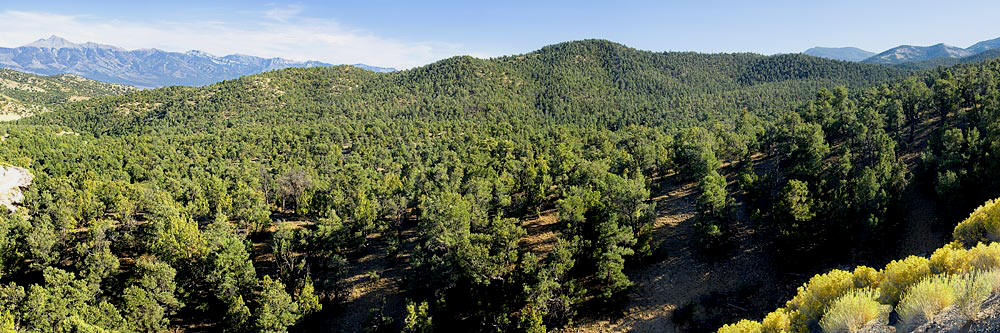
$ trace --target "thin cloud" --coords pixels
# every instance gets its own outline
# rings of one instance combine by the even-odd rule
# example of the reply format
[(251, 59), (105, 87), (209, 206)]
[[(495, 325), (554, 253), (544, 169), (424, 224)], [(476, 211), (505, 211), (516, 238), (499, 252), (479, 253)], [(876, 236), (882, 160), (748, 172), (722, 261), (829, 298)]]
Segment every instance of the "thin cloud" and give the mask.
[(268, 9), (263, 12), (264, 16), (270, 19), (281, 22), (286, 22), (290, 19), (299, 15), (303, 11), (303, 7), (300, 5), (289, 5), (284, 7), (279, 7)]
[(0, 45), (9, 47), (20, 46), (50, 35), (56, 35), (78, 43), (89, 41), (120, 46), (128, 49), (155, 48), (172, 51), (183, 51), (195, 49), (218, 55), (239, 53), (265, 57), (280, 57), (298, 60), (316, 60), (337, 64), (363, 63), (372, 65), (411, 68), (455, 55), (469, 53), (459, 44), (429, 41), (403, 41), (379, 36), (367, 31), (344, 26), (333, 20), (301, 17), (302, 7), (289, 6), (267, 10), (262, 15), (266, 20), (237, 24), (221, 21), (182, 22), (178, 21), (139, 22), (90, 16), (6, 10), (0, 13)]

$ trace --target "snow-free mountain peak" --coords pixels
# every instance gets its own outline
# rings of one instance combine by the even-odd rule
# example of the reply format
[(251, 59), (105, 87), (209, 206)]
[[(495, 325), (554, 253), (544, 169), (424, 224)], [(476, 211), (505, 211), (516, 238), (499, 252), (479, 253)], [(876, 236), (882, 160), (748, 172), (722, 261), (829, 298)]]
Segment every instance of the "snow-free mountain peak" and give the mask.
[(979, 42), (966, 49), (975, 53), (979, 53), (993, 49), (1000, 49), (1000, 38), (995, 38), (997, 39), (993, 39)]
[(885, 51), (863, 61), (869, 63), (896, 64), (925, 61), (938, 58), (960, 58), (970, 56), (975, 52), (941, 43), (930, 46), (924, 46), (902, 45)]
[(25, 47), (48, 48), (74, 48), (80, 46), (56, 35), (53, 35), (47, 38), (40, 39), (32, 43), (25, 45)]
[(965, 58), (971, 59), (975, 56), (983, 54), (983, 56), (974, 58), (992, 58), (992, 54), (988, 55), (982, 53), (986, 51), (1000, 48), (1000, 38), (982, 41), (967, 48), (962, 48), (942, 43), (929, 46), (901, 45), (877, 54), (853, 47), (815, 47), (802, 52), (808, 55), (830, 59), (850, 61), (861, 61), (869, 63), (877, 63), (895, 65), (917, 63), (937, 65), (958, 63)]
[(26, 47), (44, 49), (106, 49), (118, 51), (124, 51), (126, 50), (115, 46), (88, 42), (81, 44), (74, 43), (64, 38), (54, 35), (53, 35), (48, 38), (40, 39), (22, 47)]
[[(41, 75), (72, 74), (95, 80), (147, 88), (178, 85), (185, 86), (202, 86), (240, 77), (278, 69), (293, 68), (324, 67), (334, 65), (315, 61), (298, 61), (279, 58), (266, 58), (244, 55), (230, 55), (219, 57), (203, 51), (193, 50), (182, 53), (153, 49), (127, 50), (119, 47), (88, 42), (79, 45), (59, 36), (52, 36), (20, 47), (12, 48), (0, 48), (0, 67)], [(358, 64), (353, 66), (377, 72), (396, 71), (392, 69)]]
[(861, 61), (875, 55), (875, 53), (854, 47), (813, 47), (802, 53), (812, 56), (837, 60), (850, 61)]

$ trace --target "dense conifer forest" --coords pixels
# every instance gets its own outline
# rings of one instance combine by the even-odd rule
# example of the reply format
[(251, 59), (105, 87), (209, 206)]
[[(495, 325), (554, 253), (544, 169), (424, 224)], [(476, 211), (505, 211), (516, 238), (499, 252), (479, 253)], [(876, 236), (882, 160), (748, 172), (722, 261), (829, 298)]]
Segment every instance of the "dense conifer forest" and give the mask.
[[(944, 216), (952, 222), (999, 192), (1000, 183), (991, 180), (999, 135), (1000, 60), (920, 71), (791, 55), (653, 53), (597, 39), (552, 45), (531, 53), (492, 59), (457, 57), (397, 73), (374, 73), (347, 66), (273, 71), (200, 88), (170, 87), (88, 99), (1, 126), (0, 162), (29, 169), (34, 177), (21, 206), (0, 224), (0, 327), (28, 331), (313, 331), (338, 325), (330, 318), (363, 318), (352, 328), (368, 331), (524, 331), (571, 330), (587, 318), (615, 314), (629, 297), (630, 269), (647, 265), (665, 250), (653, 230), (660, 208), (654, 198), (676, 184), (693, 184), (696, 196), (696, 246), (704, 261), (737, 252), (735, 221), (745, 221), (775, 244), (766, 252), (800, 271), (822, 272), (865, 255), (872, 262), (891, 259), (867, 255), (895, 246), (905, 219), (904, 193), (926, 193), (948, 208)], [(401, 275), (397, 300), (386, 299), (366, 309), (349, 306), (361, 261), (372, 255), (384, 256)], [(806, 309), (793, 299), (780, 313), (789, 318), (782, 330), (820, 328), (826, 305)], [(748, 310), (691, 317), (687, 330), (711, 330), (742, 318), (762, 319), (767, 312)], [(871, 269), (872, 280), (856, 288), (877, 286), (881, 296), (854, 293), (852, 297), (894, 305), (909, 284), (878, 285), (885, 272)], [(531, 223), (545, 217), (553, 220), (551, 232), (542, 236)], [(761, 330), (760, 323), (747, 321), (721, 329)], [(361, 279), (383, 281), (374, 270)]]

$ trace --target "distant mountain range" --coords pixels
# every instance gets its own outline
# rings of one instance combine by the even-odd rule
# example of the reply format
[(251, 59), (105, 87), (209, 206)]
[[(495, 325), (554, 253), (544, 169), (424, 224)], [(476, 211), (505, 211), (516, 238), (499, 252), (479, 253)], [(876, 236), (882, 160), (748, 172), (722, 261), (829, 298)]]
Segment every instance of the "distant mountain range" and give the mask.
[(807, 55), (830, 59), (856, 62), (861, 61), (875, 55), (875, 53), (852, 47), (841, 47), (837, 48), (819, 47), (814, 47), (802, 52)]
[[(897, 65), (925, 67), (929, 64), (952, 64), (966, 62), (962, 59), (976, 59), (981, 60), (994, 57), (997, 53), (993, 52), (985, 53), (991, 50), (1000, 49), (1000, 38), (979, 42), (967, 48), (963, 48), (947, 45), (943, 43), (930, 46), (901, 45), (877, 54), (851, 47), (833, 48), (817, 47), (806, 50), (804, 54), (831, 59), (840, 60), (882, 64)], [(869, 56), (862, 57), (865, 53)]]
[(975, 52), (941, 43), (935, 45), (926, 47), (906, 45), (899, 46), (885, 51), (862, 61), (869, 63), (898, 64), (923, 61), (939, 58), (963, 58), (975, 54)]
[[(183, 53), (151, 49), (128, 50), (115, 46), (92, 43), (77, 44), (56, 36), (52, 36), (21, 47), (11, 48), (0, 48), (0, 67), (25, 72), (44, 75), (73, 74), (90, 79), (145, 88), (179, 85), (184, 86), (202, 86), (240, 77), (278, 69), (293, 68), (327, 67), (334, 65), (315, 61), (294, 61), (281, 58), (266, 58), (244, 55), (229, 55), (220, 57), (196, 50)], [(357, 64), (352, 66), (375, 72), (392, 72), (396, 69)]]

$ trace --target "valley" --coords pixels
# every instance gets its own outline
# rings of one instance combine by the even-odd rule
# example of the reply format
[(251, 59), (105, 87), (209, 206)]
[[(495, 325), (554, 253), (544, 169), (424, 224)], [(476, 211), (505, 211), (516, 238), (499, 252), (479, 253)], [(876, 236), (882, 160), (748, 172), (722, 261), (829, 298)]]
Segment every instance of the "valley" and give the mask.
[[(42, 72), (85, 72), (110, 55), (153, 53), (179, 61), (161, 67), (198, 72), (170, 82), (102, 67), (102, 79), (149, 88), (142, 89), (65, 74), (46, 76), (0, 69), (0, 104), (8, 121), (0, 123), (0, 162), (27, 180), (0, 219), (0, 330), (42, 332), (398, 332), (769, 332), (914, 331), (937, 325), (989, 327), (1000, 292), (1000, 221), (996, 213), (1000, 184), (993, 176), (1000, 142), (1000, 60), (991, 59), (993, 40), (965, 49), (936, 46), (932, 50), (892, 51), (914, 59), (896, 62), (858, 49), (812, 49), (847, 61), (797, 54), (653, 52), (598, 38), (561, 42), (524, 53), (493, 57), (456, 56), (400, 71), (345, 65), (145, 50), (130, 51), (101, 44), (75, 44), (54, 36), (25, 47), (52, 56)], [(91, 60), (62, 68), (69, 51), (82, 52)]]

